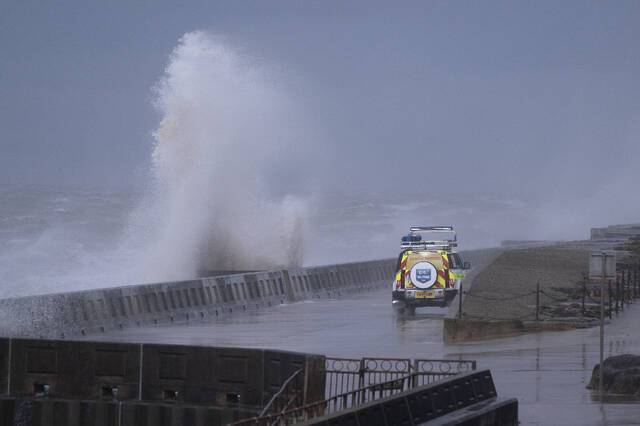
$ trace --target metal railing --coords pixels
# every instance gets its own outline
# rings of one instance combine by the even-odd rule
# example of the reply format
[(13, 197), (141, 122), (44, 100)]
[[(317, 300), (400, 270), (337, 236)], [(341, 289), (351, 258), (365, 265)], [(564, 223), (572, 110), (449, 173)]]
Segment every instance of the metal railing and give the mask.
[(373, 384), (391, 381), (415, 373), (416, 385), (428, 384), (455, 374), (465, 373), (476, 369), (476, 361), (465, 360), (419, 359), (414, 360), (403, 358), (365, 358), (361, 359), (335, 358), (328, 357), (325, 362), (326, 380), (325, 394), (327, 398), (353, 390), (363, 388)]
[[(285, 406), (281, 405), (277, 408), (263, 410), (260, 416), (233, 423), (234, 426), (279, 426), (293, 424), (316, 417), (329, 414), (392, 395), (455, 375), (476, 370), (476, 362), (468, 360), (442, 360), (390, 358), (365, 358), (361, 359), (339, 358), (326, 358), (325, 365), (326, 383), (325, 392), (326, 400), (297, 405), (290, 403)], [(282, 389), (275, 395), (288, 393), (281, 390), (287, 385), (286, 381)]]

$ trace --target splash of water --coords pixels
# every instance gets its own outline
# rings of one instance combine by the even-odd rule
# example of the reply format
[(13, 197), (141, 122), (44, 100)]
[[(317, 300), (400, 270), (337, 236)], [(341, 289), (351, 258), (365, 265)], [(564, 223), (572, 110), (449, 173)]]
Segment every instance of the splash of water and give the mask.
[(194, 277), (201, 270), (248, 270), (279, 266), (294, 266), (302, 263), (302, 219), (305, 203), (291, 196), (274, 198), (271, 177), (272, 171), (285, 167), (300, 138), (289, 124), (296, 115), (292, 103), (269, 77), (266, 71), (256, 66), (219, 40), (202, 31), (185, 34), (173, 52), (165, 74), (156, 88), (155, 106), (163, 118), (153, 135), (155, 140), (152, 156), (154, 179), (153, 193), (135, 213), (132, 228), (137, 232), (144, 229), (146, 247), (140, 280), (165, 280)]

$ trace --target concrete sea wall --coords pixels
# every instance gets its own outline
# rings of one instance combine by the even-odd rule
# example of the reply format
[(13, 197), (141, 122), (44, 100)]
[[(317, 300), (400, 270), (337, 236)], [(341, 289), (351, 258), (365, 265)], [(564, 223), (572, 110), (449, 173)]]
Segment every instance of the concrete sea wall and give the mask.
[(390, 259), (337, 265), (279, 270), (221, 276), (174, 282), (119, 287), (0, 300), (0, 335), (16, 337), (60, 338), (78, 335), (87, 335), (134, 326), (208, 321), (222, 316), (258, 310), (279, 304), (311, 299), (338, 297), (343, 294), (354, 293), (391, 285), (396, 261)]

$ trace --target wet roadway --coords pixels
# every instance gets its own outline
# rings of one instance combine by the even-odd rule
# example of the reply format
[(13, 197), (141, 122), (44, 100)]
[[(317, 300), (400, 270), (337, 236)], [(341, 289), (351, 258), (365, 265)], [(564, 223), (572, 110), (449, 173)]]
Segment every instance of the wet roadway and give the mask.
[[(437, 308), (419, 309), (415, 317), (399, 318), (392, 312), (389, 290), (378, 290), (357, 297), (282, 305), (269, 310), (231, 317), (209, 324), (128, 329), (101, 336), (103, 340), (116, 341), (269, 348), (318, 353), (339, 357), (385, 357), (469, 359), (478, 361), (478, 368), (491, 368), (500, 396), (513, 396), (519, 399), (521, 425), (640, 425), (640, 399), (626, 398), (613, 398), (605, 404), (599, 404), (596, 394), (584, 388), (599, 357), (597, 328), (558, 332), (546, 332), (465, 344), (445, 345), (442, 340), (442, 318), (446, 310)], [(640, 353), (640, 336), (636, 324), (640, 324), (640, 306), (632, 305), (606, 327), (605, 356), (624, 353)]]

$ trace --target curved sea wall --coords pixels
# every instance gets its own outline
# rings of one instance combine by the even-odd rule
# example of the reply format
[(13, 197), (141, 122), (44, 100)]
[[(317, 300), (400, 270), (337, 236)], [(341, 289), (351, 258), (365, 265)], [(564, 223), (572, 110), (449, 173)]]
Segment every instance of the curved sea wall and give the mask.
[(259, 310), (275, 305), (309, 299), (338, 297), (343, 294), (354, 293), (391, 285), (395, 261), (390, 259), (319, 267), (297, 268), (221, 276), (174, 282), (128, 286), (0, 300), (0, 335), (16, 337), (60, 338), (76, 335), (86, 335), (133, 326), (196, 322), (204, 322), (221, 316)]

